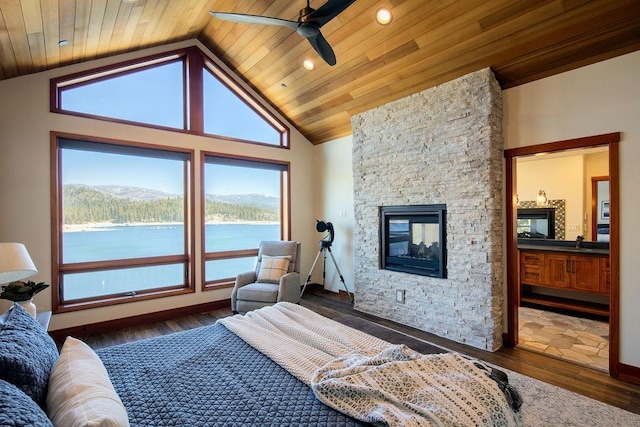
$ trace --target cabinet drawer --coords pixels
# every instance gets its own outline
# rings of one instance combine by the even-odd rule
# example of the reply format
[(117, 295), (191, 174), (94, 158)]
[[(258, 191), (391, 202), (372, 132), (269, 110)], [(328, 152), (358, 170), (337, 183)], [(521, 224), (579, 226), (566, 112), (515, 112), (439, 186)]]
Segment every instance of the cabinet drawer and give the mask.
[(545, 279), (544, 268), (545, 270), (545, 256), (543, 253), (531, 252), (521, 252), (520, 257), (520, 282), (525, 284), (538, 285), (543, 284)]

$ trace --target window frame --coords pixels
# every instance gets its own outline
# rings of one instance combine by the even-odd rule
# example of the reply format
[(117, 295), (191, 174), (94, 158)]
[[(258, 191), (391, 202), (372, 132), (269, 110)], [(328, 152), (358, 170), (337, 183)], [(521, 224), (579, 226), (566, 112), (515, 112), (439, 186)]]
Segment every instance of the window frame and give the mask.
[[(191, 293), (195, 293), (195, 239), (193, 234), (195, 217), (193, 202), (195, 196), (194, 181), (194, 150), (148, 144), (90, 136), (51, 131), (50, 136), (51, 184), (51, 240), (52, 262), (52, 312), (57, 313), (70, 312), (74, 311)], [(62, 194), (62, 166), (60, 160), (61, 147), (59, 143), (61, 139), (103, 144), (114, 146), (115, 152), (121, 147), (123, 154), (129, 148), (138, 148), (177, 153), (186, 155), (184, 170), (184, 254), (100, 261), (92, 261), (64, 264), (62, 256), (63, 211)], [(130, 292), (73, 300), (66, 303), (63, 299), (63, 289), (62, 276), (67, 273), (90, 272), (119, 269), (174, 264), (183, 263), (185, 267), (185, 280), (183, 285)]]
[(206, 252), (206, 225), (205, 221), (206, 211), (206, 199), (205, 166), (207, 162), (207, 158), (214, 157), (247, 164), (254, 163), (271, 165), (282, 168), (280, 182), (280, 240), (289, 240), (291, 235), (291, 173), (290, 162), (277, 160), (226, 154), (206, 151), (201, 151), (200, 163), (201, 167), (201, 218), (201, 259), (202, 291), (229, 288), (233, 287), (235, 283), (235, 277), (210, 281), (206, 280), (206, 261), (251, 257), (257, 257), (259, 248), (212, 252)]
[[(105, 121), (202, 136), (212, 138), (276, 148), (290, 149), (290, 129), (260, 101), (246, 90), (241, 83), (224, 70), (196, 46), (144, 57), (54, 78), (50, 80), (50, 112)], [(64, 90), (105, 80), (181, 60), (183, 64), (183, 129), (68, 110), (62, 108), (62, 97)], [(205, 72), (209, 72), (276, 130), (280, 135), (280, 144), (274, 144), (219, 135), (204, 132), (204, 101), (203, 84)]]

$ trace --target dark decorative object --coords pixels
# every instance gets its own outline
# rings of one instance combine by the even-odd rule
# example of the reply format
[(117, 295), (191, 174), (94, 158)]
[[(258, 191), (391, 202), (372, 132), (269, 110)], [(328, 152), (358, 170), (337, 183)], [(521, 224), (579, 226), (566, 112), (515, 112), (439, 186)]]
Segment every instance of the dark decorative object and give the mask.
[(2, 286), (2, 293), (0, 294), (0, 298), (10, 300), (14, 302), (22, 302), (31, 300), (35, 294), (47, 288), (49, 285), (43, 282), (37, 283), (29, 280), (28, 282), (16, 281)]
[(431, 205), (391, 206), (380, 208), (380, 218), (381, 268), (389, 270), (440, 278), (446, 278), (446, 205), (442, 204)]

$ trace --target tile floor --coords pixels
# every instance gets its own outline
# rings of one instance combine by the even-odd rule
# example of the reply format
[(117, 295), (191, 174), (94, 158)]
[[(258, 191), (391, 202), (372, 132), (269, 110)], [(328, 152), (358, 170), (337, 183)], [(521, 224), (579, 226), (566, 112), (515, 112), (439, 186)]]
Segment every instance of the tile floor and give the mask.
[(609, 364), (609, 326), (607, 322), (575, 317), (527, 307), (519, 307), (519, 342), (518, 347), (559, 358), (607, 372)]

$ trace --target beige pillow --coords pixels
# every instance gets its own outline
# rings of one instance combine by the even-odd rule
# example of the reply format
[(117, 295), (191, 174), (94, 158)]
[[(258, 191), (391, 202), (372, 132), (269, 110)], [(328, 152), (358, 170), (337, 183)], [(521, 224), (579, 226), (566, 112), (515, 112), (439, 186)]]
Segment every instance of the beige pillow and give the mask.
[(281, 277), (288, 272), (288, 267), (292, 256), (269, 256), (263, 255), (262, 258), (260, 270), (258, 276), (257, 282), (270, 283), (278, 283)]
[(82, 426), (124, 427), (129, 425), (127, 413), (109, 378), (108, 374), (102, 362), (95, 352), (85, 343), (72, 337), (68, 337), (63, 345), (60, 356), (54, 366), (50, 377), (46, 402), (48, 415), (54, 425), (63, 427)]

